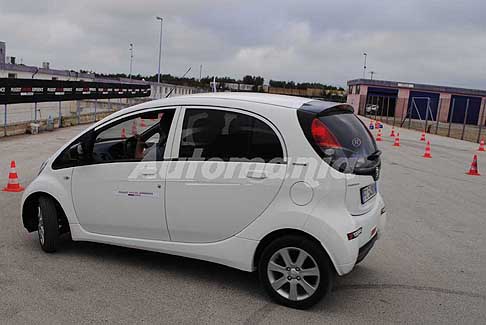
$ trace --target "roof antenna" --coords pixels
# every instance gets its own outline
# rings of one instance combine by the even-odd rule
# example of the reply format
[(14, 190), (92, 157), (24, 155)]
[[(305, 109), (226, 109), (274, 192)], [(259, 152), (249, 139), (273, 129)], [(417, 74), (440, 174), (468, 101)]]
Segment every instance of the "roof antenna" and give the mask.
[[(172, 88), (170, 92), (167, 94), (165, 98), (168, 98), (176, 88), (177, 86), (176, 84), (176, 86)], [(192, 68), (193, 67), (189, 67), (189, 68), (184, 74), (181, 78), (184, 78), (189, 72)]]

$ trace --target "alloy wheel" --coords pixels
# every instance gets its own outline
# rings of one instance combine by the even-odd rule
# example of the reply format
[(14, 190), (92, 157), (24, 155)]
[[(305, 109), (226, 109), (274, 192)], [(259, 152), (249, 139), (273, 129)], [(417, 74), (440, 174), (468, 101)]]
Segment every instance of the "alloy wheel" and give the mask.
[(275, 252), (271, 257), (267, 266), (267, 276), (272, 287), (278, 294), (287, 299), (294, 301), (300, 301), (308, 298), (314, 294), (319, 286), (320, 278), (320, 273), (319, 268), (314, 258), (308, 253), (302, 249), (294, 247), (285, 247)]

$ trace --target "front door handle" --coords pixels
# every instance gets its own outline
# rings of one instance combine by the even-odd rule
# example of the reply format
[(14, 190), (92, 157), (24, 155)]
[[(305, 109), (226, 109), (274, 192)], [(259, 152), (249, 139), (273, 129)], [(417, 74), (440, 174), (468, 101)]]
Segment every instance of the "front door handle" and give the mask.
[(154, 176), (157, 174), (154, 172), (142, 172), (142, 175), (145, 176)]
[(257, 171), (248, 171), (247, 176), (247, 178), (256, 179), (260, 179), (258, 180), (264, 179), (268, 178), (267, 177), (266, 173), (264, 171), (260, 171), (256, 170)]
[(157, 172), (157, 170), (155, 169), (145, 169), (141, 171), (141, 175), (144, 177), (151, 178), (156, 176)]

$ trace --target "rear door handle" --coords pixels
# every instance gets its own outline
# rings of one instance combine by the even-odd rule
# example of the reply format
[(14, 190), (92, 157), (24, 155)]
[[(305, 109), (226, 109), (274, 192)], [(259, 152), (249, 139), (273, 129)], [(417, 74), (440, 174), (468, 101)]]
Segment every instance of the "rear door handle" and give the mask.
[(263, 171), (248, 171), (247, 176), (247, 178), (256, 179), (266, 179), (267, 177), (266, 173)]

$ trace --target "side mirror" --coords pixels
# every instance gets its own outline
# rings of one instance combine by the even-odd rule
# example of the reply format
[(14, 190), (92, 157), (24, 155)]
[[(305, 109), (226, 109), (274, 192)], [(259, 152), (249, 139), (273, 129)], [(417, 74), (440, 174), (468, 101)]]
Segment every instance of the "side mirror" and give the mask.
[(94, 132), (89, 132), (83, 136), (79, 139), (79, 143), (76, 146), (76, 151), (78, 158), (79, 161), (86, 163), (86, 162), (90, 162), (92, 157), (91, 155), (94, 143)]
[(86, 152), (81, 142), (79, 142), (71, 147), (70, 146), (69, 153), (69, 160), (70, 160), (76, 164), (80, 162), (86, 162), (85, 152)]
[(80, 157), (84, 156), (84, 151), (82, 143), (78, 143), (76, 147), (76, 151), (78, 155), (78, 157)]

